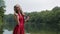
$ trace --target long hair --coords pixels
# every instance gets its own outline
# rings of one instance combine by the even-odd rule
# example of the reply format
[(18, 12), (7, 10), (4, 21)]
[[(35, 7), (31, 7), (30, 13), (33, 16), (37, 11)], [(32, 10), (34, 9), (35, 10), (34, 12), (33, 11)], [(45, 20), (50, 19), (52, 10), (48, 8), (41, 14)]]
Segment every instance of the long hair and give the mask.
[[(14, 10), (18, 14), (17, 5), (14, 6)], [(20, 12), (23, 15), (22, 10), (20, 9)], [(20, 8), (20, 7), (19, 7)]]

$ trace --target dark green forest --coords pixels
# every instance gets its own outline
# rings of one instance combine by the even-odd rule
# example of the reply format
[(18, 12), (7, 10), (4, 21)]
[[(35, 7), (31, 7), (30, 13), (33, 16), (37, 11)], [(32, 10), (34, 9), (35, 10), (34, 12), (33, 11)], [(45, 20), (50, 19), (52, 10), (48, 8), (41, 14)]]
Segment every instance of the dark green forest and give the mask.
[[(40, 12), (35, 12), (27, 13), (25, 14), (30, 16), (30, 19), (26, 22), (25, 23), (25, 31), (28, 32), (32, 33), (32, 32), (36, 33), (47, 34), (60, 34), (60, 7), (57, 6), (55, 7), (51, 10), (44, 10)], [(5, 29), (12, 30), (13, 30), (16, 24), (17, 24), (14, 18), (14, 15), (12, 14), (8, 14), (10, 15), (4, 15), (5, 28)]]

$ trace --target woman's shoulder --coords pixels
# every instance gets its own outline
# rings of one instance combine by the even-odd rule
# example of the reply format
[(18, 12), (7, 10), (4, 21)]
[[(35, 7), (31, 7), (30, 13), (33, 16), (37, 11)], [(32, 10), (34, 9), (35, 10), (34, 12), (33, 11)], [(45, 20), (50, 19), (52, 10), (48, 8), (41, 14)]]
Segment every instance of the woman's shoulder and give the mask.
[(14, 12), (14, 15), (18, 16), (18, 14)]
[(23, 14), (22, 12), (23, 16), (27, 15), (23, 12)]

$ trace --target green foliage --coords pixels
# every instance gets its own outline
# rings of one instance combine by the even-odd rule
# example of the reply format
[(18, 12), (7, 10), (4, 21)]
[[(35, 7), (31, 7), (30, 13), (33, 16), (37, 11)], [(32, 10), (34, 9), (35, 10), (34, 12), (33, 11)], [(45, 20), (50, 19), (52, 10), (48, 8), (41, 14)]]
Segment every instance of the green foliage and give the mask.
[[(25, 13), (30, 16), (30, 18), (29, 21), (26, 22), (25, 24), (25, 29), (27, 32), (38, 32), (39, 31), (40, 33), (43, 34), (43, 33), (40, 32), (45, 32), (44, 34), (48, 34), (48, 32), (50, 32), (50, 34), (54, 34), (54, 33), (51, 32), (55, 32), (55, 34), (58, 34), (60, 32), (60, 7), (55, 7), (55, 8), (53, 8), (52, 10), (45, 10), (45, 11), (41, 11), (41, 12), (32, 12), (32, 13)], [(5, 15), (4, 19), (5, 19), (5, 24), (7, 25), (5, 27), (7, 27), (7, 29), (12, 29), (16, 25), (16, 22), (14, 20), (13, 14)], [(8, 27), (11, 27), (11, 28)], [(14, 24), (14, 25), (13, 24)], [(46, 31), (46, 32), (45, 31)]]
[[(5, 10), (4, 10), (5, 5), (3, 0), (0, 0), (0, 23), (2, 23), (3, 20), (4, 12)], [(1, 24), (0, 25), (1, 25)]]
[(4, 24), (5, 22), (4, 29), (13, 30), (13, 29), (17, 23), (16, 22), (14, 18), (14, 15), (10, 14), (9, 15), (5, 15), (3, 19), (4, 19)]
[(5, 9), (4, 11), (5, 5), (3, 0), (0, 0), (0, 34), (3, 34), (3, 24), (4, 26), (3, 19), (4, 13)]

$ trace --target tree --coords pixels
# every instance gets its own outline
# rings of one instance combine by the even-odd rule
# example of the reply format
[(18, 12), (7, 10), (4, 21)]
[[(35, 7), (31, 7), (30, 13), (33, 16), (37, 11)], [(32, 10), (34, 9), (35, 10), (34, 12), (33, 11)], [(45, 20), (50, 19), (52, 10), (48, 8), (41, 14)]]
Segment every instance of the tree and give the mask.
[(4, 24), (3, 22), (4, 10), (5, 12), (4, 7), (5, 7), (4, 0), (0, 0), (0, 34), (3, 34), (3, 24)]

